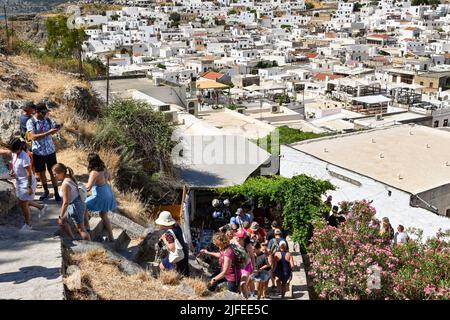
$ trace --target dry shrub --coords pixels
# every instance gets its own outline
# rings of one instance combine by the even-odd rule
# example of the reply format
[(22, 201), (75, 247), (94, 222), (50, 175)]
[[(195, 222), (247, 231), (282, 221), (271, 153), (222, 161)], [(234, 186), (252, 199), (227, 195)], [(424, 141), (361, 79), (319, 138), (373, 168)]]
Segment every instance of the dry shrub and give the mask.
[(119, 154), (119, 153), (114, 150), (105, 148), (100, 148), (99, 152), (98, 153), (101, 158), (104, 162), (110, 173), (112, 177), (115, 177), (120, 163), (121, 158)]
[(158, 279), (160, 280), (163, 285), (169, 285), (174, 286), (180, 284), (181, 280), (183, 277), (182, 275), (174, 270), (168, 270), (170, 271), (165, 270), (163, 271), (161, 271)]
[(66, 149), (62, 151), (57, 153), (58, 162), (62, 163), (71, 168), (72, 168), (75, 174), (75, 178), (82, 182), (88, 182), (87, 159), (87, 154), (86, 150), (82, 149), (77, 149)]
[(119, 209), (121, 213), (133, 221), (141, 225), (145, 226), (148, 224), (147, 205), (141, 201), (139, 192), (137, 191), (120, 192), (114, 187), (115, 194), (119, 204)]
[(82, 117), (75, 109), (65, 106), (66, 107), (61, 107), (52, 111), (51, 115), (55, 120), (57, 122), (63, 124), (63, 129), (62, 127), (61, 133), (64, 139), (69, 145), (73, 145), (81, 143), (84, 145), (89, 145), (95, 136), (97, 128), (95, 121), (89, 121)]
[(25, 72), (29, 73), (37, 86), (36, 92), (22, 91), (18, 91), (15, 98), (32, 99), (30, 100), (38, 101), (47, 98), (62, 103), (63, 92), (66, 85), (73, 86), (78, 86), (89, 87), (88, 83), (67, 74), (56, 71), (45, 65), (37, 62), (38, 61), (25, 55), (21, 55), (19, 56), (13, 56), (9, 58), (15, 65)]
[(208, 289), (208, 285), (205, 281), (200, 278), (184, 278), (183, 281), (185, 283), (194, 289), (194, 293), (195, 292), (197, 296), (202, 297), (209, 295), (210, 293)]
[(135, 275), (128, 275), (122, 272), (117, 264), (110, 259), (107, 254), (101, 250), (94, 250), (86, 253), (73, 255), (72, 260), (77, 263), (81, 270), (82, 282), (82, 289), (68, 293), (68, 298), (76, 300), (90, 300), (94, 299), (103, 300), (177, 300), (196, 299), (197, 297), (179, 292), (175, 286), (163, 286), (160, 281), (149, 276), (146, 272), (142, 272)]

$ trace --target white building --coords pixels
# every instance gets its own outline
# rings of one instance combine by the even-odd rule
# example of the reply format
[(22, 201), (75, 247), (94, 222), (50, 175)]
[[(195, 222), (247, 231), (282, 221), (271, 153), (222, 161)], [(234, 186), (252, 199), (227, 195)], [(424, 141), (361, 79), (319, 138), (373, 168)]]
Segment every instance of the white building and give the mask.
[(373, 202), (373, 206), (377, 209), (377, 219), (387, 216), (394, 226), (401, 224), (405, 226), (423, 229), (425, 236), (433, 236), (441, 228), (450, 230), (450, 167), (447, 151), (450, 147), (450, 132), (422, 126), (400, 125), (392, 127), (305, 141), (287, 146), (281, 146), (280, 172), (281, 176), (290, 177), (300, 174), (306, 174), (313, 177), (328, 180), (336, 186), (336, 191), (330, 192), (335, 202), (366, 199)]

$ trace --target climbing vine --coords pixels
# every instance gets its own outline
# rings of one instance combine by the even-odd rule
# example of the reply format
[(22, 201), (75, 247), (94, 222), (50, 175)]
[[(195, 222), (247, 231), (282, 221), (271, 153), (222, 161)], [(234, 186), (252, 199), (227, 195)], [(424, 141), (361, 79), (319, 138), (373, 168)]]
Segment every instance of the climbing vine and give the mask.
[(312, 234), (313, 229), (312, 225), (313, 221), (320, 218), (320, 212), (325, 208), (321, 197), (329, 190), (333, 190), (336, 188), (328, 181), (315, 179), (306, 175), (299, 175), (292, 178), (287, 178), (278, 176), (270, 177), (260, 177), (250, 178), (244, 184), (219, 189), (220, 192), (234, 198), (242, 196), (258, 200), (258, 206), (281, 205), (283, 209), (283, 224), (285, 228), (289, 228), (292, 232), (292, 237), (294, 241), (299, 243), (303, 252), (306, 252), (309, 240)]

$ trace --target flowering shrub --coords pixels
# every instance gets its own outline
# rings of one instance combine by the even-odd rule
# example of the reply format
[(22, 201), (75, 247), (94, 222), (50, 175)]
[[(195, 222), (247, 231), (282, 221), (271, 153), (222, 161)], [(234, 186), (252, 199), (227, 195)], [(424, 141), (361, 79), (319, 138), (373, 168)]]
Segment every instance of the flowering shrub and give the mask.
[(445, 235), (441, 234), (425, 243), (421, 242), (420, 234), (417, 240), (411, 240), (406, 246), (392, 247), (389, 239), (379, 233), (379, 222), (374, 218), (376, 210), (366, 200), (339, 204), (346, 214), (346, 221), (337, 228), (325, 226), (316, 225), (309, 248), (310, 266), (309, 276), (312, 280), (314, 288), (320, 299), (449, 299), (450, 291), (450, 270), (449, 243), (443, 240)]
[(419, 241), (411, 241), (404, 246), (395, 247), (393, 250), (396, 256), (400, 257), (400, 267), (394, 278), (395, 284), (394, 289), (396, 298), (403, 299), (450, 299), (450, 243), (444, 239), (446, 234), (439, 232), (435, 238), (429, 239), (424, 245)]

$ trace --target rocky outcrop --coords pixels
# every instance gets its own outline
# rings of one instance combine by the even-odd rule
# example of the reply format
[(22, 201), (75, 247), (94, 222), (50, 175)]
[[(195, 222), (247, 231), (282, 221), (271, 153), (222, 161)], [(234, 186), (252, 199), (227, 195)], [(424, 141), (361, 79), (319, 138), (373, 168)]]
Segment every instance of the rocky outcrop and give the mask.
[(8, 213), (18, 204), (17, 199), (15, 195), (15, 189), (13, 184), (9, 182), (1, 180), (0, 181), (0, 224), (4, 224), (7, 222), (6, 220)]
[(165, 231), (163, 230), (156, 230), (148, 233), (144, 240), (139, 244), (138, 250), (134, 258), (134, 261), (140, 264), (148, 262), (152, 262), (156, 260), (160, 251), (159, 243), (159, 239)]
[(100, 110), (98, 106), (97, 96), (93, 95), (89, 89), (81, 86), (72, 86), (70, 87), (66, 87), (63, 96), (66, 105), (70, 107), (75, 108), (77, 112), (90, 118), (95, 118), (99, 116)]
[(46, 43), (48, 36), (46, 28), (46, 18), (40, 15), (36, 15), (29, 25), (27, 29), (25, 31), (25, 35), (26, 39), (27, 39), (38, 45), (43, 45)]
[(4, 101), (0, 101), (0, 139), (5, 143), (7, 143), (11, 137), (16, 135), (20, 135), (19, 118), (22, 112), (22, 107), (25, 105), (33, 103), (29, 100), (6, 100)]
[(31, 76), (27, 73), (18, 68), (17, 66), (12, 63), (8, 61), (0, 61), (0, 90), (8, 92), (20, 90), (31, 92), (35, 92), (37, 88), (36, 84), (31, 80)]

